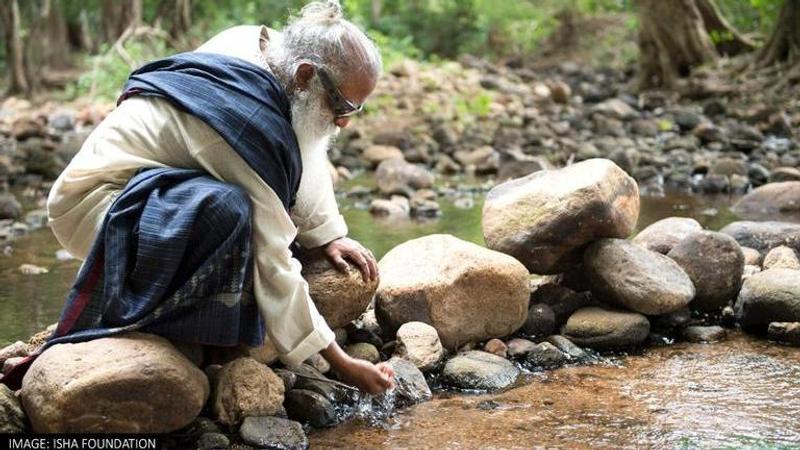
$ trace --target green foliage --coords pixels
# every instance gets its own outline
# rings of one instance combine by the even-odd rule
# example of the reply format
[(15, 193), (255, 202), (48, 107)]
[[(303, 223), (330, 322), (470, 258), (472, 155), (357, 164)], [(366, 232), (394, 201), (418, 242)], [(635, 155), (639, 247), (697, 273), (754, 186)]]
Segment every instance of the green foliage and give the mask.
[(758, 32), (764, 36), (768, 36), (773, 27), (783, 0), (715, 0), (723, 15), (734, 27), (743, 32)]
[(465, 119), (478, 118), (484, 118), (490, 113), (490, 106), (493, 99), (491, 92), (484, 90), (480, 94), (468, 98), (458, 97), (455, 102), (456, 112), (459, 118)]
[[(118, 52), (113, 50), (109, 51), (108, 45), (104, 45), (99, 54), (87, 57), (86, 63), (87, 71), (73, 84), (68, 86), (65, 94), (66, 98), (76, 98), (81, 96), (88, 95), (111, 101), (117, 99), (130, 72), (134, 69)], [(159, 58), (169, 53), (165, 43), (161, 41), (155, 41), (151, 43), (133, 41), (126, 44), (124, 49), (137, 67), (147, 61)]]

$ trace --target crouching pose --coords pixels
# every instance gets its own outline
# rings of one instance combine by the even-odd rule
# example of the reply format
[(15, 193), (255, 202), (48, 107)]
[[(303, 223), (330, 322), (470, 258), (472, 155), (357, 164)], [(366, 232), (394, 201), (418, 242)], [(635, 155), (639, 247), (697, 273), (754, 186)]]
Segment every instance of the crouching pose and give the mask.
[(196, 50), (146, 64), (129, 77), (115, 110), (97, 127), (51, 189), (47, 205), (52, 230), (63, 247), (84, 260), (56, 330), (46, 345), (82, 341), (137, 330), (162, 335), (172, 340), (216, 346), (261, 345), (268, 338), (287, 365), (296, 365), (319, 351), (347, 381), (367, 392), (380, 393), (391, 386), (393, 375), (390, 367), (351, 358), (336, 345), (333, 333), (310, 299), (308, 286), (289, 247), (295, 242), (306, 248), (322, 247), (335, 266), (343, 270), (354, 263), (366, 278), (377, 279), (377, 266), (371, 252), (346, 237), (348, 229), (336, 206), (326, 155), (329, 139), (357, 113), (375, 86), (382, 62), (375, 46), (355, 25), (343, 19), (338, 1), (310, 3), (279, 33), (262, 26), (241, 26), (224, 31)]

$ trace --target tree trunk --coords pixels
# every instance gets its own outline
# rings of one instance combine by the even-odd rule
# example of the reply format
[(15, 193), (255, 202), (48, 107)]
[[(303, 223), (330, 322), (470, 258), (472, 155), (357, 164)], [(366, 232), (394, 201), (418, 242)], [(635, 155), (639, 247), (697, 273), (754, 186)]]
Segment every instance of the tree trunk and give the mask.
[(175, 40), (182, 41), (186, 39), (186, 35), (191, 27), (191, 0), (174, 0), (174, 6), (173, 17), (170, 32), (171, 37)]
[(370, 7), (370, 15), (371, 23), (374, 27), (380, 20), (382, 9), (382, 0), (371, 0)]
[(774, 29), (768, 41), (761, 50), (758, 55), (757, 60), (758, 64), (765, 66), (780, 63), (796, 64), (800, 63), (800, 0), (784, 0)]
[(636, 0), (639, 22), (640, 77), (639, 84), (642, 89), (667, 87), (673, 87), (679, 77), (688, 76), (694, 66), (717, 60), (718, 55), (703, 22), (695, 0)]
[(142, 0), (101, 0), (101, 25), (102, 35), (105, 42), (112, 44), (117, 40), (128, 27), (141, 25), (142, 19)]
[(23, 47), (21, 35), (21, 25), (19, 5), (17, 0), (6, 0), (0, 2), (0, 18), (3, 22), (3, 27), (5, 36), (6, 54), (9, 78), (9, 83), (8, 94), (30, 93), (30, 86), (27, 79), (25, 71)]
[(696, 0), (696, 4), (708, 33), (712, 34), (712, 38), (716, 34), (717, 38), (715, 44), (717, 51), (721, 54), (733, 56), (745, 52), (752, 51), (755, 47), (754, 43), (739, 33), (722, 15), (713, 0)]

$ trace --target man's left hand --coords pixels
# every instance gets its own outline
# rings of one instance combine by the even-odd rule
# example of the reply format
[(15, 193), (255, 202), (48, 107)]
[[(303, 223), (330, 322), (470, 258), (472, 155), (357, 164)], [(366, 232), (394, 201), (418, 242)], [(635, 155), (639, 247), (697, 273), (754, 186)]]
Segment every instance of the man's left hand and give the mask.
[(343, 272), (347, 272), (350, 267), (347, 260), (357, 265), (362, 274), (364, 282), (378, 280), (378, 270), (377, 263), (371, 251), (367, 249), (356, 241), (345, 237), (337, 239), (327, 244), (324, 248), (325, 254), (336, 268)]

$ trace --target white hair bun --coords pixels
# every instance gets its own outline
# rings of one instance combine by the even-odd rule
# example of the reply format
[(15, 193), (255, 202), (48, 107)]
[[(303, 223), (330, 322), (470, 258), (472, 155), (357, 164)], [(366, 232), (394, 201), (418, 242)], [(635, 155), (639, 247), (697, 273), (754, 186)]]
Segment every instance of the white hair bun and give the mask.
[(312, 2), (303, 7), (298, 16), (303, 20), (336, 21), (343, 19), (343, 14), (342, 7), (339, 0), (325, 0)]

